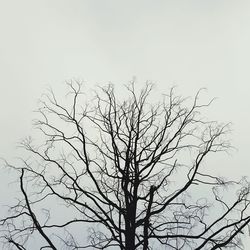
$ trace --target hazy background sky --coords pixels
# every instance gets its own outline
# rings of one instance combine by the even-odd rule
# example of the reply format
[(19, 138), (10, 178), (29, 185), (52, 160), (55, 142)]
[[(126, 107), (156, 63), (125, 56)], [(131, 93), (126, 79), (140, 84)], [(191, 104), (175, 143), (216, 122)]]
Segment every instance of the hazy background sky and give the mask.
[[(37, 100), (49, 84), (59, 94), (65, 80), (75, 78), (85, 80), (89, 87), (111, 81), (118, 87), (126, 83), (136, 75), (138, 86), (148, 80), (155, 82), (159, 91), (167, 91), (171, 85), (178, 85), (178, 92), (186, 96), (194, 94), (200, 87), (208, 87), (207, 97), (220, 97), (209, 111), (209, 118), (233, 123), (232, 143), (238, 149), (232, 155), (218, 158), (217, 164), (220, 172), (232, 175), (250, 175), (249, 142), (250, 120), (249, 116), (250, 98), (250, 0), (162, 0), (154, 1), (142, 0), (132, 1), (106, 0), (43, 0), (39, 1), (31, 0), (0, 0), (0, 112), (1, 116), (0, 131), (0, 155), (10, 159), (17, 155), (16, 144), (20, 139), (30, 134), (31, 121), (34, 116), (32, 112), (36, 107)], [(6, 181), (2, 181), (0, 186), (3, 190)]]

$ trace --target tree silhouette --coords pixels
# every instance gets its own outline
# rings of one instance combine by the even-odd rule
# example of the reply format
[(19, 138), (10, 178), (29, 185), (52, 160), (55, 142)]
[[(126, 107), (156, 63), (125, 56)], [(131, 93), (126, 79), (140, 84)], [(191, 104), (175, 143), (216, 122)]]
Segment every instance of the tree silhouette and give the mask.
[[(41, 144), (29, 138), (20, 143), (30, 156), (22, 160), (21, 164), (12, 165), (6, 162), (7, 167), (19, 172), (19, 185), (22, 196), (17, 203), (9, 208), (9, 215), (1, 220), (1, 237), (8, 249), (34, 249), (34, 244), (42, 249), (124, 249), (128, 250), (139, 249), (226, 249), (243, 248), (240, 238), (250, 220), (248, 208), (249, 204), (249, 184), (245, 178), (238, 182), (226, 180), (213, 174), (204, 163), (207, 156), (215, 153), (227, 151), (231, 146), (226, 137), (230, 126), (203, 119), (201, 113), (210, 103), (200, 105), (199, 98), (200, 91), (192, 100), (177, 96), (172, 88), (168, 95), (163, 95), (156, 100), (152, 94), (152, 84), (147, 83), (141, 91), (137, 93), (134, 82), (126, 86), (125, 97), (118, 98), (112, 85), (99, 88), (92, 100), (86, 102), (80, 82), (68, 82), (70, 103), (60, 103), (52, 91), (43, 96), (38, 110), (41, 117), (34, 123), (45, 139)], [(88, 235), (83, 234), (88, 227)]]

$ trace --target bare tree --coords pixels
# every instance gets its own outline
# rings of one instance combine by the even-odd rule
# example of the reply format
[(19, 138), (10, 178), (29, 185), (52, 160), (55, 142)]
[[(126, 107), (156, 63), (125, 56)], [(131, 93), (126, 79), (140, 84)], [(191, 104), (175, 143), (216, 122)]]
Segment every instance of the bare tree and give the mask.
[[(8, 168), (15, 169), (19, 174), (19, 185), (22, 196), (15, 205), (11, 206), (9, 215), (1, 220), (2, 230), (2, 238), (8, 249), (32, 249), (39, 244), (39, 249), (85, 249), (89, 248), (104, 249), (108, 248), (129, 250), (140, 249), (243, 249), (240, 238), (250, 221), (249, 210), (249, 185), (246, 178), (238, 182), (226, 180), (211, 173), (204, 164), (206, 156), (214, 153), (227, 151), (230, 147), (227, 137), (229, 126), (205, 120), (201, 115), (201, 111), (211, 103), (199, 104), (199, 93), (192, 99), (186, 99), (176, 95), (173, 89), (157, 101), (152, 100), (152, 85), (147, 83), (143, 89), (137, 93), (134, 82), (126, 87), (126, 98), (118, 100), (112, 85), (99, 88), (92, 100), (84, 104), (84, 97), (81, 84), (76, 82), (69, 82), (71, 104), (61, 104), (52, 91), (42, 97), (39, 109), (40, 117), (35, 124), (46, 140), (38, 146), (30, 138), (22, 141), (22, 147), (31, 155), (19, 165), (6, 164)], [(88, 227), (88, 236), (83, 233)]]

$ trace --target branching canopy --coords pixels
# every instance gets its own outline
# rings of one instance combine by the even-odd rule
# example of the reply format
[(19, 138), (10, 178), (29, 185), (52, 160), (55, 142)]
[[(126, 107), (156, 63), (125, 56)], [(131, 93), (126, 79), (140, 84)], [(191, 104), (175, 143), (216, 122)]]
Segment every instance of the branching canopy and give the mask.
[[(206, 157), (215, 153), (228, 150), (230, 145), (226, 138), (230, 126), (204, 120), (201, 116), (202, 111), (211, 103), (200, 104), (199, 98), (200, 92), (191, 100), (177, 96), (173, 87), (167, 95), (159, 96), (158, 102), (152, 99), (152, 84), (147, 83), (140, 92), (136, 92), (134, 83), (127, 86), (123, 97), (118, 98), (112, 85), (98, 89), (94, 98), (86, 104), (80, 82), (69, 82), (70, 105), (60, 103), (52, 91), (42, 97), (39, 109), (40, 117), (35, 124), (45, 139), (38, 147), (31, 139), (24, 140), (21, 145), (31, 156), (18, 165), (5, 164), (19, 173), (19, 185), (22, 196), (15, 205), (10, 207), (10, 215), (1, 220), (1, 235), (8, 249), (34, 249), (31, 245), (32, 240), (42, 249), (124, 249), (128, 250), (139, 249), (197, 249), (227, 249), (242, 248), (240, 236), (250, 221), (249, 210), (249, 184), (244, 178), (241, 182), (229, 181), (212, 174), (204, 164)], [(239, 190), (233, 195), (232, 190)], [(83, 233), (88, 229), (88, 236)]]

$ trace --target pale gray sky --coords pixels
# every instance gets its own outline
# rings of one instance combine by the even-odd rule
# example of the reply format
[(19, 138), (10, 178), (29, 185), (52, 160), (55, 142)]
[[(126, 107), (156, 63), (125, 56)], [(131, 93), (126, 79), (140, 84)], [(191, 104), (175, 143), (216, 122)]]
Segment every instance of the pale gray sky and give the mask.
[(209, 118), (233, 123), (232, 142), (238, 150), (231, 156), (220, 157), (217, 163), (222, 172), (238, 175), (250, 175), (249, 143), (250, 71), (250, 0), (163, 0), (153, 1), (145, 0), (131, 1), (109, 0), (105, 1), (97, 0), (21, 0), (0, 0), (0, 112), (1, 116), (0, 133), (0, 155), (10, 158), (16, 155), (16, 142), (30, 133), (31, 121), (33, 117), (32, 110), (36, 109), (36, 101), (50, 84), (59, 95), (63, 81), (74, 78), (84, 79), (89, 86), (111, 82), (118, 86), (128, 82), (135, 75), (139, 85), (149, 79), (156, 83), (159, 90), (167, 91), (170, 86), (177, 85), (179, 94), (190, 95), (202, 87), (208, 87), (208, 97), (220, 97), (210, 109)]

